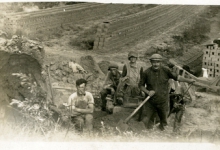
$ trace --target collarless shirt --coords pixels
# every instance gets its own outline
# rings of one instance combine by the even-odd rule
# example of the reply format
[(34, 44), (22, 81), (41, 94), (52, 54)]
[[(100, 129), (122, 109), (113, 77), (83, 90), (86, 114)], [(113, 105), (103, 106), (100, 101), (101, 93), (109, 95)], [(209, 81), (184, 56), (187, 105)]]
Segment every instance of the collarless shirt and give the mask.
[(89, 103), (90, 104), (94, 104), (94, 99), (91, 93), (86, 91), (85, 94), (86, 95), (78, 95), (77, 92), (76, 92), (71, 95), (70, 96), (68, 100), (68, 105), (70, 105), (74, 106), (78, 108), (84, 109), (88, 108)]

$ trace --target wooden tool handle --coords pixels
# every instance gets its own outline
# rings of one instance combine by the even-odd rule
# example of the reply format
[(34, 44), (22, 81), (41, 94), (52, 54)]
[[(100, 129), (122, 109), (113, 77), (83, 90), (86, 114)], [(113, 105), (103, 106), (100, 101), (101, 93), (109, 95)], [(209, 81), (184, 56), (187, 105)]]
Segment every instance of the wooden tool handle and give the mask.
[(133, 117), (136, 112), (150, 99), (150, 96), (149, 96), (135, 109), (132, 113), (132, 114), (127, 117), (124, 122), (127, 123), (131, 118), (132, 117)]
[(48, 75), (49, 85), (51, 93), (52, 101), (53, 104), (54, 102), (54, 96), (51, 82), (50, 70), (49, 65), (47, 69)]

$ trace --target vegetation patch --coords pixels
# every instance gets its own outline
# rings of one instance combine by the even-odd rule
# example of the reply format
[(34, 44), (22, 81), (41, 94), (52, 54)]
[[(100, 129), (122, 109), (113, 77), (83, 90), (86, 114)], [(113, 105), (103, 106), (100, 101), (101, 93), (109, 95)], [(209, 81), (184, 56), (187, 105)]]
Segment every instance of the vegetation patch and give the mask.
[(218, 14), (220, 10), (220, 6), (210, 6), (207, 11), (201, 14), (197, 17), (195, 17), (193, 21), (189, 23), (189, 24), (181, 34), (173, 35), (169, 41), (164, 41), (161, 43), (151, 47), (146, 53), (145, 51), (145, 57), (149, 57), (151, 55), (156, 52), (161, 54), (167, 58), (173, 58), (183, 56), (183, 54), (192, 48), (193, 46), (200, 45), (206, 41), (210, 39), (209, 38), (207, 34), (209, 33), (211, 28), (211, 24), (210, 19), (214, 17)]
[[(198, 45), (208, 40), (209, 38), (206, 34), (210, 32), (210, 27), (211, 23), (210, 20), (211, 18), (216, 16), (220, 11), (220, 6), (210, 6), (209, 11), (200, 15), (200, 16), (196, 18), (194, 22), (191, 26), (191, 27), (186, 29), (182, 34), (182, 35), (173, 36), (173, 38), (175, 42), (184, 51), (188, 49), (192, 45)], [(185, 44), (185, 48), (184, 46)]]
[[(80, 34), (79, 35), (77, 38), (71, 38), (69, 42), (69, 45), (72, 46), (76, 46), (80, 48), (80, 49), (87, 50), (92, 50), (94, 45), (95, 37), (97, 30), (97, 25), (95, 25), (90, 28), (85, 30)], [(73, 28), (73, 30), (76, 30), (76, 28)], [(80, 27), (77, 28), (80, 29)], [(79, 30), (78, 30), (79, 32), (81, 31)]]

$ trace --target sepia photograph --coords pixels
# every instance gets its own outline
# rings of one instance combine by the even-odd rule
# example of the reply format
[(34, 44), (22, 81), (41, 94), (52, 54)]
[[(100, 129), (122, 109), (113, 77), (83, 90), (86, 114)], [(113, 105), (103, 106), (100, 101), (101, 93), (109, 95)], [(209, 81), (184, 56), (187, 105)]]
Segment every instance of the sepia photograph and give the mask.
[[(190, 149), (196, 149), (192, 145), (196, 143), (198, 149), (215, 149), (217, 144), (220, 149), (220, 28), (220, 5), (161, 4), (157, 3), (130, 3), (66, 1), (31, 2), (0, 2), (0, 149), (38, 149), (43, 148), (42, 143), (53, 149), (71, 149), (71, 143), (81, 149), (111, 149), (115, 148), (124, 149), (147, 149), (146, 144), (152, 149), (177, 149), (181, 150), (177, 144), (184, 144)], [(94, 145), (87, 147), (91, 141)], [(171, 147), (165, 145), (173, 142)], [(157, 147), (159, 143), (163, 146)]]

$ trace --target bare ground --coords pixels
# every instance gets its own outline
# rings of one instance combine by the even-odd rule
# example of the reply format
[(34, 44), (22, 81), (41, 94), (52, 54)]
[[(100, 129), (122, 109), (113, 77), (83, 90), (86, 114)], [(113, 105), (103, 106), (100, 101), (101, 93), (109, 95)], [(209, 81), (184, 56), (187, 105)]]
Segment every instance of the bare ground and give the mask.
[[(8, 124), (0, 126), (1, 135), (0, 139), (5, 140), (10, 140), (33, 141), (37, 140), (44, 141), (82, 141), (80, 140), (89, 141), (131, 141), (129, 142), (141, 141), (145, 142), (150, 141), (156, 142), (160, 141), (185, 142), (219, 142), (220, 133), (219, 128), (220, 123), (219, 110), (220, 97), (211, 93), (197, 93), (197, 100), (188, 105), (187, 106), (186, 111), (183, 117), (182, 131), (178, 134), (172, 132), (174, 116), (173, 114), (169, 119), (169, 124), (166, 131), (162, 132), (155, 127), (154, 129), (149, 131), (145, 130), (144, 124), (141, 122), (137, 122), (137, 116), (133, 117), (129, 123), (132, 131), (121, 133), (115, 128), (120, 119), (124, 120), (132, 111), (132, 109), (127, 109), (126, 111), (110, 115), (105, 112), (100, 111), (99, 104), (101, 103), (99, 98), (96, 99), (96, 110), (94, 113), (94, 134), (89, 138), (86, 136), (83, 137), (77, 134), (74, 130), (70, 130), (66, 138), (63, 138), (66, 132), (66, 129), (60, 129), (60, 131), (55, 130), (54, 132), (49, 133), (45, 136), (42, 134), (32, 134), (29, 130), (25, 132), (25, 128), (17, 128)], [(139, 51), (140, 55), (143, 55), (151, 45), (156, 43), (160, 44), (163, 40), (170, 40), (172, 35), (177, 34), (184, 29), (186, 21), (189, 21), (194, 18), (186, 18), (186, 20), (180, 21), (174, 26), (163, 32), (158, 35), (154, 35), (151, 40), (138, 42), (133, 46), (129, 47), (125, 47), (122, 51), (113, 53), (103, 54), (90, 50), (83, 50), (77, 47), (69, 46), (69, 39), (75, 37), (79, 34), (78, 31), (65, 31), (61, 37), (47, 40), (43, 42), (46, 53), (45, 58), (45, 64), (49, 64), (52, 62), (58, 64), (63, 61), (67, 61), (71, 58), (75, 58), (78, 63), (80, 63), (80, 58), (86, 55), (93, 57), (96, 64), (101, 61), (105, 60), (106, 61), (118, 63), (121, 69), (125, 61), (127, 61), (127, 51), (135, 49)], [(52, 80), (52, 83), (54, 87), (58, 85), (65, 88), (63, 89), (54, 89), (55, 93), (55, 102), (58, 106), (67, 101), (68, 96), (75, 90), (74, 83), (75, 79), (73, 76), (73, 82), (69, 83), (57, 80), (55, 75)], [(215, 38), (219, 36), (215, 33), (219, 33), (219, 16), (213, 18), (211, 27), (210, 38)], [(98, 21), (83, 25), (82, 28), (89, 28), (97, 23)], [(150, 65), (148, 61), (147, 62), (139, 60), (139, 63), (147, 68)], [(101, 83), (102, 80), (93, 80), (93, 83)], [(15, 134), (12, 128), (17, 129)], [(53, 70), (51, 74), (55, 74)], [(64, 89), (70, 87), (72, 89)], [(93, 65), (91, 69), (93, 69)]]

